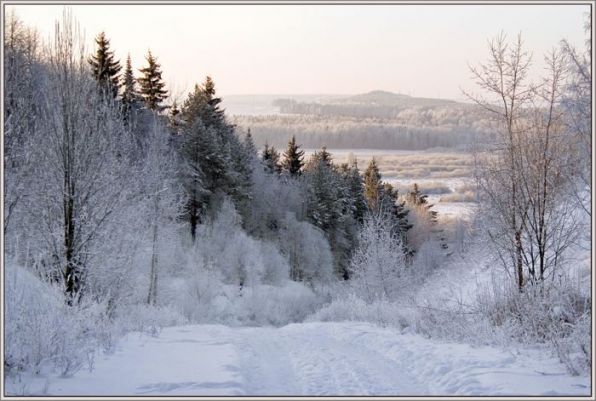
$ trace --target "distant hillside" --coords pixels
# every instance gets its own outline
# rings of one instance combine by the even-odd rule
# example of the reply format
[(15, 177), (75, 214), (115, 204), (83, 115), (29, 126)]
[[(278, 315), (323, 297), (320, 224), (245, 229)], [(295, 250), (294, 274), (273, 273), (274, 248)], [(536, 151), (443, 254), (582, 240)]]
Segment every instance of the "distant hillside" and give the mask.
[(400, 94), (380, 90), (376, 90), (364, 94), (360, 94), (344, 98), (334, 99), (322, 102), (325, 104), (355, 104), (377, 106), (390, 106), (404, 108), (404, 107), (425, 106), (434, 106), (453, 105), (458, 103), (452, 100), (427, 98), (413, 97), (408, 95)]
[(420, 112), (437, 109), (468, 109), (470, 105), (456, 102), (452, 100), (414, 97), (385, 91), (376, 90), (367, 93), (351, 96), (322, 98), (314, 101), (301, 101), (295, 98), (278, 98), (271, 103), (278, 108), (281, 114), (317, 115), (335, 117), (339, 116), (346, 117), (396, 119), (401, 113), (407, 110), (413, 110)]
[(324, 145), (338, 149), (387, 149), (420, 150), (435, 148), (464, 148), (476, 142), (491, 140), (493, 129), (489, 119), (477, 106), (444, 99), (423, 98), (377, 90), (357, 95), (286, 95), (275, 97), (271, 95), (240, 99), (245, 102), (250, 99), (252, 111), (259, 103), (268, 112), (245, 113), (234, 113), (232, 106), (232, 121), (242, 130), (250, 129), (256, 143), (261, 147), (266, 143), (279, 148), (285, 147), (289, 138), (294, 135), (302, 145), (308, 148), (319, 148)]

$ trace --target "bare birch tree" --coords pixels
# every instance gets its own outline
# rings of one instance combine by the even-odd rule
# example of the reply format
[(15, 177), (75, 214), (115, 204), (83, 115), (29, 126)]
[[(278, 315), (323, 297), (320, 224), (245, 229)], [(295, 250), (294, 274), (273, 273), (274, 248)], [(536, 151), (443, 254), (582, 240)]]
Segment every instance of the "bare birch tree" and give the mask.
[(477, 67), (471, 67), (471, 71), (478, 85), (490, 98), (486, 98), (464, 92), (474, 102), (492, 115), (497, 125), (497, 140), (486, 155), (477, 155), (477, 182), (489, 202), (494, 219), (494, 229), (490, 231), (490, 236), (497, 246), (500, 258), (506, 266), (513, 266), (517, 285), (520, 291), (524, 286), (523, 263), (523, 233), (527, 216), (527, 206), (520, 195), (519, 176), (525, 167), (519, 153), (522, 129), (521, 124), (525, 107), (529, 104), (534, 88), (528, 83), (528, 74), (532, 56), (524, 50), (521, 35), (518, 35), (517, 40), (511, 48), (507, 43), (503, 33), (489, 42), (489, 61)]
[(507, 269), (514, 272), (515, 280), (520, 293), (527, 283), (541, 283), (562, 264), (565, 251), (575, 240), (579, 225), (575, 208), (570, 196), (571, 186), (565, 177), (573, 170), (576, 157), (574, 147), (565, 136), (565, 113), (562, 107), (563, 92), (567, 71), (567, 61), (562, 53), (554, 50), (545, 57), (546, 77), (536, 85), (529, 82), (527, 77), (530, 64), (530, 56), (523, 49), (521, 36), (510, 49), (503, 34), (489, 43), (490, 63), (471, 70), (481, 88), (499, 101), (495, 102), (468, 94), (471, 99), (494, 116), (497, 124), (497, 141), (476, 155), (476, 175), (490, 226), (489, 233), (499, 257)]

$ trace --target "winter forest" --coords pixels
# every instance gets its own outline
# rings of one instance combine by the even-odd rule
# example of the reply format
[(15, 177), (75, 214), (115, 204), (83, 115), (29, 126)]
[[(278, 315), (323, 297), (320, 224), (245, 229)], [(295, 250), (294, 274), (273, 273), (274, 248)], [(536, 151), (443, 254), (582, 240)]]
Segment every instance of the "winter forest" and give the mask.
[[(581, 48), (561, 38), (547, 55), (527, 49), (522, 35), (486, 37), (485, 62), (469, 67), (476, 89), (464, 93), (468, 103), (461, 110), (448, 103), (438, 111), (393, 107), (338, 102), (328, 105), (282, 101), (282, 116), (233, 117), (226, 111), (213, 76), (197, 77), (195, 86), (182, 96), (173, 96), (164, 77), (159, 54), (148, 51), (143, 65), (133, 65), (130, 56), (117, 60), (110, 32), (92, 32), (94, 48), (87, 48), (76, 15), (66, 8), (51, 37), (45, 38), (13, 12), (4, 16), (4, 162), (3, 367), (4, 395), (491, 395), (590, 395), (592, 356), (591, 221), (592, 137), (591, 16), (585, 17), (585, 42)], [(416, 150), (409, 163), (424, 156), (425, 148), (457, 148), (466, 158), (464, 187), (458, 193), (430, 181), (399, 181), (408, 164), (388, 174), (393, 159), (372, 156), (363, 162), (356, 151), (341, 156), (333, 150), (359, 147)], [(442, 202), (465, 202), (466, 215), (443, 213)], [(533, 64), (540, 65), (541, 79), (531, 79)], [(433, 118), (450, 125), (449, 132), (432, 124)], [(345, 128), (327, 128), (335, 122)]]

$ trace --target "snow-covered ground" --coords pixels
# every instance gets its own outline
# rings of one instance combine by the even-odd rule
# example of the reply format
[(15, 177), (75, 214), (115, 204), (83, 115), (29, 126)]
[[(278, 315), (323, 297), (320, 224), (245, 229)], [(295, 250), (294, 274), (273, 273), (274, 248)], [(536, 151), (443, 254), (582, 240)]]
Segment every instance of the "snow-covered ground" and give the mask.
[(130, 334), (120, 341), (113, 354), (98, 357), (93, 371), (83, 370), (69, 378), (22, 378), (21, 382), (7, 379), (7, 394), (72, 396), (99, 395), (386, 395), (590, 395), (590, 377), (570, 377), (559, 362), (536, 351), (506, 351), (498, 348), (480, 347), (429, 340), (414, 334), (402, 334), (395, 329), (381, 328), (365, 323), (314, 323), (290, 324), (281, 328), (266, 327), (234, 328), (218, 325), (197, 325), (166, 328), (157, 337), (136, 333)]

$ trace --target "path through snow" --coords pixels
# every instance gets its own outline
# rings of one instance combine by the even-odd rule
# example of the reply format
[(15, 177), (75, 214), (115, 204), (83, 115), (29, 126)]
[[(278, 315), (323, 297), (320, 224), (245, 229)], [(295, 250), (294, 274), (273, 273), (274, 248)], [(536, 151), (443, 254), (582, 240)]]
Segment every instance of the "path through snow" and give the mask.
[(538, 353), (525, 352), (518, 355), (498, 349), (432, 341), (413, 334), (399, 334), (395, 329), (386, 329), (363, 323), (305, 323), (276, 328), (234, 328), (218, 325), (199, 325), (165, 328), (157, 338), (137, 333), (130, 334), (121, 341), (114, 354), (97, 357), (94, 371), (81, 371), (71, 378), (32, 379), (19, 382), (7, 380), (8, 394), (92, 395), (401, 395), (590, 395), (590, 381), (588, 377), (570, 377), (556, 360), (546, 358)]

